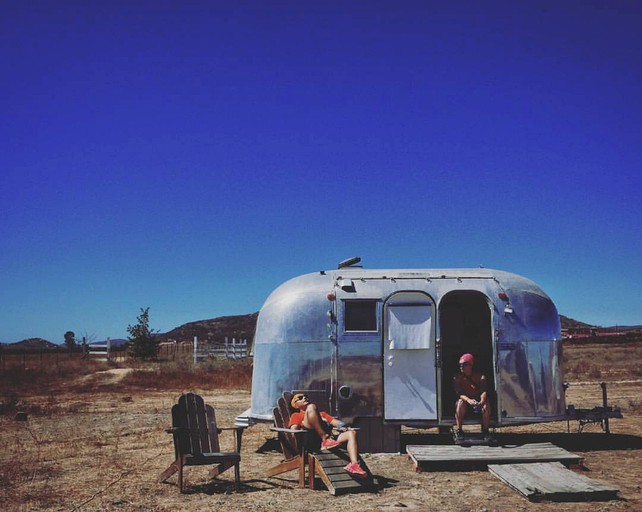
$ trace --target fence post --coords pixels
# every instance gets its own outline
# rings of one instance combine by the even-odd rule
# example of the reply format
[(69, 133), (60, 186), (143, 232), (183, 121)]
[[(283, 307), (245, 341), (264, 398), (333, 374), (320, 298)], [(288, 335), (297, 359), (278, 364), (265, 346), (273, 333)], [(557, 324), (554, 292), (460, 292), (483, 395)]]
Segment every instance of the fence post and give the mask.
[(111, 343), (111, 338), (109, 337), (107, 338), (106, 347), (106, 358), (108, 362), (110, 361)]
[(197, 345), (198, 345), (197, 337), (195, 336), (194, 335), (193, 344), (193, 357), (194, 365), (196, 365), (198, 361), (197, 349), (198, 349)]

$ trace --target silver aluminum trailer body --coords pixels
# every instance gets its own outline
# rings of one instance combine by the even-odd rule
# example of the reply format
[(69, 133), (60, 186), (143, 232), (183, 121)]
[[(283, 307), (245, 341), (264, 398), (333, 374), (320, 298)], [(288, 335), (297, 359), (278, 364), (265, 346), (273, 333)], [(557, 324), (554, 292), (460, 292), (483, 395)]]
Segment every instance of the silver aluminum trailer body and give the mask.
[(494, 425), (498, 426), (564, 419), (565, 415), (559, 315), (551, 299), (532, 281), (512, 273), (482, 268), (475, 269), (367, 270), (360, 267), (348, 267), (299, 276), (281, 285), (270, 295), (259, 313), (254, 343), (254, 364), (250, 418), (270, 421), (275, 403), (284, 390), (308, 390), (333, 413), (349, 421), (361, 418), (378, 418), (383, 425), (438, 426), (445, 427), (453, 424), (455, 399), (451, 381), (458, 371), (458, 357), (468, 351), (475, 356), (477, 367), (487, 375)]

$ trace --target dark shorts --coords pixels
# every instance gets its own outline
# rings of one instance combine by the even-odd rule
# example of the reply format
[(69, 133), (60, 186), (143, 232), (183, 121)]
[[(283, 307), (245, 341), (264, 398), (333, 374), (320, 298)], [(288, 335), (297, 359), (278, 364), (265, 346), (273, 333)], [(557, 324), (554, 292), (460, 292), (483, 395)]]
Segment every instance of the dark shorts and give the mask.
[[(320, 450), (322, 440), (319, 436), (316, 431), (306, 429), (304, 435), (303, 434), (304, 439), (303, 441), (306, 451), (311, 452), (316, 452)], [(330, 434), (333, 428), (329, 425), (325, 424), (325, 430)]]
[(304, 437), (303, 441), (305, 449), (309, 452), (316, 452), (320, 450), (321, 444), (321, 439), (315, 431), (311, 430), (306, 430), (302, 437)]

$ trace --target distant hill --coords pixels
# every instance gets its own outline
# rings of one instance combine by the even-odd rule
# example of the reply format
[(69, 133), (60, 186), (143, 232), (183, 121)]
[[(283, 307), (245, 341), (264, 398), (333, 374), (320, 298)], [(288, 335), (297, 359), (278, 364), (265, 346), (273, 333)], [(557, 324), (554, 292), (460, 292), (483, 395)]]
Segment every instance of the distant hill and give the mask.
[[(222, 342), (226, 338), (246, 339), (251, 342), (253, 338), (259, 312), (250, 314), (231, 316), (226, 316), (186, 323), (167, 332), (156, 334), (161, 340), (192, 341), (195, 336), (202, 341)], [(41, 338), (31, 338), (14, 343), (0, 343), (1, 346), (7, 349), (26, 350), (37, 350), (53, 348), (64, 348), (64, 344), (59, 345)], [(119, 347), (128, 341), (127, 339), (111, 339), (112, 346)], [(106, 343), (104, 341), (91, 341), (89, 345)]]
[(195, 336), (201, 341), (223, 342), (226, 336), (227, 338), (246, 339), (251, 342), (254, 336), (258, 312), (250, 314), (231, 316), (227, 316), (187, 323), (168, 332), (157, 335), (164, 341), (172, 340), (179, 341), (192, 341)]
[(617, 330), (621, 332), (631, 331), (638, 330), (642, 329), (642, 326), (638, 325), (633, 325), (603, 326), (599, 326), (588, 324), (562, 315), (558, 315), (560, 316), (561, 326), (562, 329), (578, 329), (585, 328), (598, 327), (604, 330)]
[[(258, 313), (232, 316), (226, 316), (186, 323), (167, 332), (156, 334), (163, 341), (173, 340), (180, 341), (192, 341), (195, 336), (202, 341), (222, 342), (225, 337), (231, 338), (253, 340)], [(58, 345), (41, 338), (29, 338), (16, 343), (2, 343), (2, 347), (9, 349), (26, 350), (38, 350), (64, 347), (64, 345)], [(564, 316), (560, 314), (561, 329), (574, 329), (595, 327), (595, 326)], [(641, 330), (642, 326), (618, 326), (619, 331)], [(126, 343), (127, 339), (111, 339), (112, 345), (116, 347)], [(105, 343), (93, 340), (90, 344)]]
[[(258, 313), (234, 316), (228, 316), (188, 323), (174, 329), (166, 333), (157, 335), (163, 340), (191, 341), (196, 335), (199, 340), (222, 341), (225, 336), (240, 339), (247, 339), (251, 341), (254, 335)], [(561, 329), (568, 329), (589, 328), (594, 326), (560, 314)]]
[(8, 349), (31, 350), (35, 350), (55, 348), (59, 348), (59, 346), (47, 340), (40, 338), (29, 338), (16, 343), (12, 343), (5, 345)]
[(571, 329), (584, 328), (593, 327), (592, 325), (584, 323), (574, 319), (562, 315), (558, 315), (560, 316), (561, 326), (562, 329)]

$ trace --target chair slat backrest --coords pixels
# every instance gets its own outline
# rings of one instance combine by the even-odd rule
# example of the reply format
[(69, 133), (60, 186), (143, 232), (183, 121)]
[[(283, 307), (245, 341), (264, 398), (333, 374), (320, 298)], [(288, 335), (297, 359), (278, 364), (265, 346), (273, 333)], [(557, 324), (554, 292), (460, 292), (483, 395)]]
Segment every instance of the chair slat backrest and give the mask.
[(178, 437), (182, 453), (196, 455), (220, 451), (214, 410), (210, 405), (205, 405), (203, 400), (200, 396), (193, 393), (188, 393), (181, 396), (177, 404), (173, 406), (172, 411), (173, 426), (180, 428)]
[[(285, 428), (289, 428), (289, 424), (291, 413), (290, 403), (292, 394), (288, 392), (284, 392), (282, 397), (278, 398), (277, 405), (273, 410), (274, 421), (276, 427)], [(299, 437), (291, 433), (279, 432), (278, 436), (285, 458), (289, 459), (296, 456), (300, 453), (299, 441)]]
[(289, 428), (289, 423), (292, 412), (290, 409), (290, 405), (286, 401), (284, 397), (280, 397), (277, 402), (277, 406), (283, 419), (284, 423), (284, 428)]
[(210, 435), (209, 440), (210, 451), (216, 453), (220, 452), (219, 436), (218, 433), (215, 411), (213, 407), (209, 405), (205, 405), (208, 427), (208, 431)]
[(285, 391), (282, 393), (282, 397), (285, 402), (286, 406), (287, 406), (288, 414), (292, 414), (290, 413), (294, 411), (293, 410), (291, 406), (291, 401), (293, 397), (294, 396), (292, 392), (289, 391)]
[[(279, 432), (278, 436), (285, 459), (289, 459), (299, 454), (296, 436), (290, 433), (283, 432)], [(280, 428), (288, 428), (289, 417), (283, 419), (280, 409), (278, 407), (273, 409), (273, 412), (276, 426)]]

